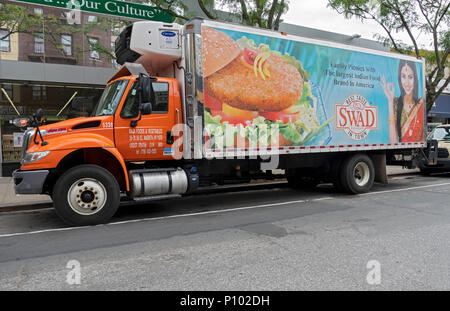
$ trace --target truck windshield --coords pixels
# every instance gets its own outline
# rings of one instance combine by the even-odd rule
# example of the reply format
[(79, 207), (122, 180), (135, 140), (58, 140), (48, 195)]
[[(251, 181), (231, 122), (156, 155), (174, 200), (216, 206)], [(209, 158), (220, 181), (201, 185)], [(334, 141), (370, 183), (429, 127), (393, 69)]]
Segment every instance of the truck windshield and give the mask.
[(450, 141), (450, 127), (438, 127), (434, 129), (430, 136), (431, 136), (431, 139), (434, 139), (440, 141)]
[(128, 84), (129, 80), (123, 79), (114, 82), (108, 85), (105, 89), (99, 101), (96, 106), (96, 107), (93, 111), (92, 116), (113, 115), (117, 107)]

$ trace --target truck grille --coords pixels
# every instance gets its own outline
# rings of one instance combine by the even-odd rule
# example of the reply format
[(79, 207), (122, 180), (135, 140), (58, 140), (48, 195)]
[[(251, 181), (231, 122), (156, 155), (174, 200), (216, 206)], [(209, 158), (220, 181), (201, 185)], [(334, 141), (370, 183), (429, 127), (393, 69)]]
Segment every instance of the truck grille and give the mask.
[(444, 148), (438, 148), (438, 158), (447, 158), (449, 157), (449, 153), (448, 149)]
[(34, 130), (30, 129), (25, 132), (23, 137), (23, 141), (21, 153), (22, 153), (22, 158), (24, 157), (26, 153), (32, 138), (34, 133)]

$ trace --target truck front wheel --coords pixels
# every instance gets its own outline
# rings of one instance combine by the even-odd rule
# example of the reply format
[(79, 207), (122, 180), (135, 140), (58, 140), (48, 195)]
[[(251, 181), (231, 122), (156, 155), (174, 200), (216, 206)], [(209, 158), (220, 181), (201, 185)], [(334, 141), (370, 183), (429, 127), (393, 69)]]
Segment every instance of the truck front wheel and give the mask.
[(58, 216), (70, 225), (93, 225), (107, 222), (115, 213), (119, 207), (120, 199), (120, 188), (114, 176), (108, 171), (100, 166), (87, 164), (77, 166), (72, 168), (63, 174), (57, 181), (53, 190), (53, 201)]
[(358, 194), (368, 192), (371, 188), (374, 182), (374, 178), (375, 174), (374, 166), (372, 160), (365, 154), (359, 153), (345, 159), (342, 164), (340, 168), (340, 186), (347, 192), (354, 194)]

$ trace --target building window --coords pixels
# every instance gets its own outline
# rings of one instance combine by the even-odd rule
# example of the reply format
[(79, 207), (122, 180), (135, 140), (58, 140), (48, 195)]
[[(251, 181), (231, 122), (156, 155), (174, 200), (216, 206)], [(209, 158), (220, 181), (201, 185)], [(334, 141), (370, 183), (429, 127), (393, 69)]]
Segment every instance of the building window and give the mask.
[(155, 104), (153, 105), (152, 110), (156, 113), (166, 113), (168, 112), (169, 92), (169, 88), (168, 83), (162, 82), (153, 82), (152, 85), (155, 95)]
[(90, 23), (94, 23), (98, 21), (97, 16), (89, 15), (88, 18), (88, 22)]
[[(116, 59), (115, 57), (111, 57), (111, 60), (112, 66), (115, 70), (116, 69), (118, 68), (118, 64)], [(115, 52), (115, 42), (111, 42), (111, 47), (113, 55)]]
[(37, 15), (43, 15), (43, 9), (41, 8), (34, 8), (34, 14)]
[(118, 36), (120, 33), (120, 27), (116, 26), (115, 25), (112, 29), (112, 35), (114, 36)]
[[(5, 83), (1, 85), (1, 89), (2, 87), (6, 92), (11, 100), (13, 100), (13, 85), (9, 83)], [(0, 89), (1, 95), (2, 100), (8, 100), (4, 93)]]
[(100, 58), (99, 52), (96, 49), (99, 43), (99, 39), (97, 38), (89, 37), (88, 39), (90, 47), (89, 48), (89, 52), (90, 58), (99, 60)]
[(66, 56), (72, 56), (72, 36), (70, 35), (61, 35), (61, 39), (62, 47), (63, 51)]
[(39, 86), (33, 85), (32, 88), (32, 96), (33, 100), (46, 100), (47, 98), (47, 94), (46, 87), (44, 86)]
[(8, 30), (0, 29), (0, 51), (5, 52), (9, 52), (10, 50), (10, 34)]
[(44, 54), (45, 52), (45, 46), (44, 37), (43, 33), (35, 33), (34, 36), (34, 53), (39, 54)]

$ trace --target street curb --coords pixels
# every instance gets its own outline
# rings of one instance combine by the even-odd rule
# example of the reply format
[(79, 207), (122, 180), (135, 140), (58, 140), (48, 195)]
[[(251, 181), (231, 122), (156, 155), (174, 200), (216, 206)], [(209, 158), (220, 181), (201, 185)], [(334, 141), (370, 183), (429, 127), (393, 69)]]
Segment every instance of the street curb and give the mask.
[(53, 207), (53, 203), (50, 201), (39, 201), (41, 202), (23, 203), (17, 203), (19, 204), (12, 203), (1, 205), (0, 206), (0, 215), (1, 213), (12, 212), (21, 211), (36, 210)]
[(388, 179), (394, 177), (404, 176), (413, 175), (420, 175), (420, 171), (418, 170), (419, 171), (404, 172), (400, 173), (396, 173), (387, 175), (388, 177)]

